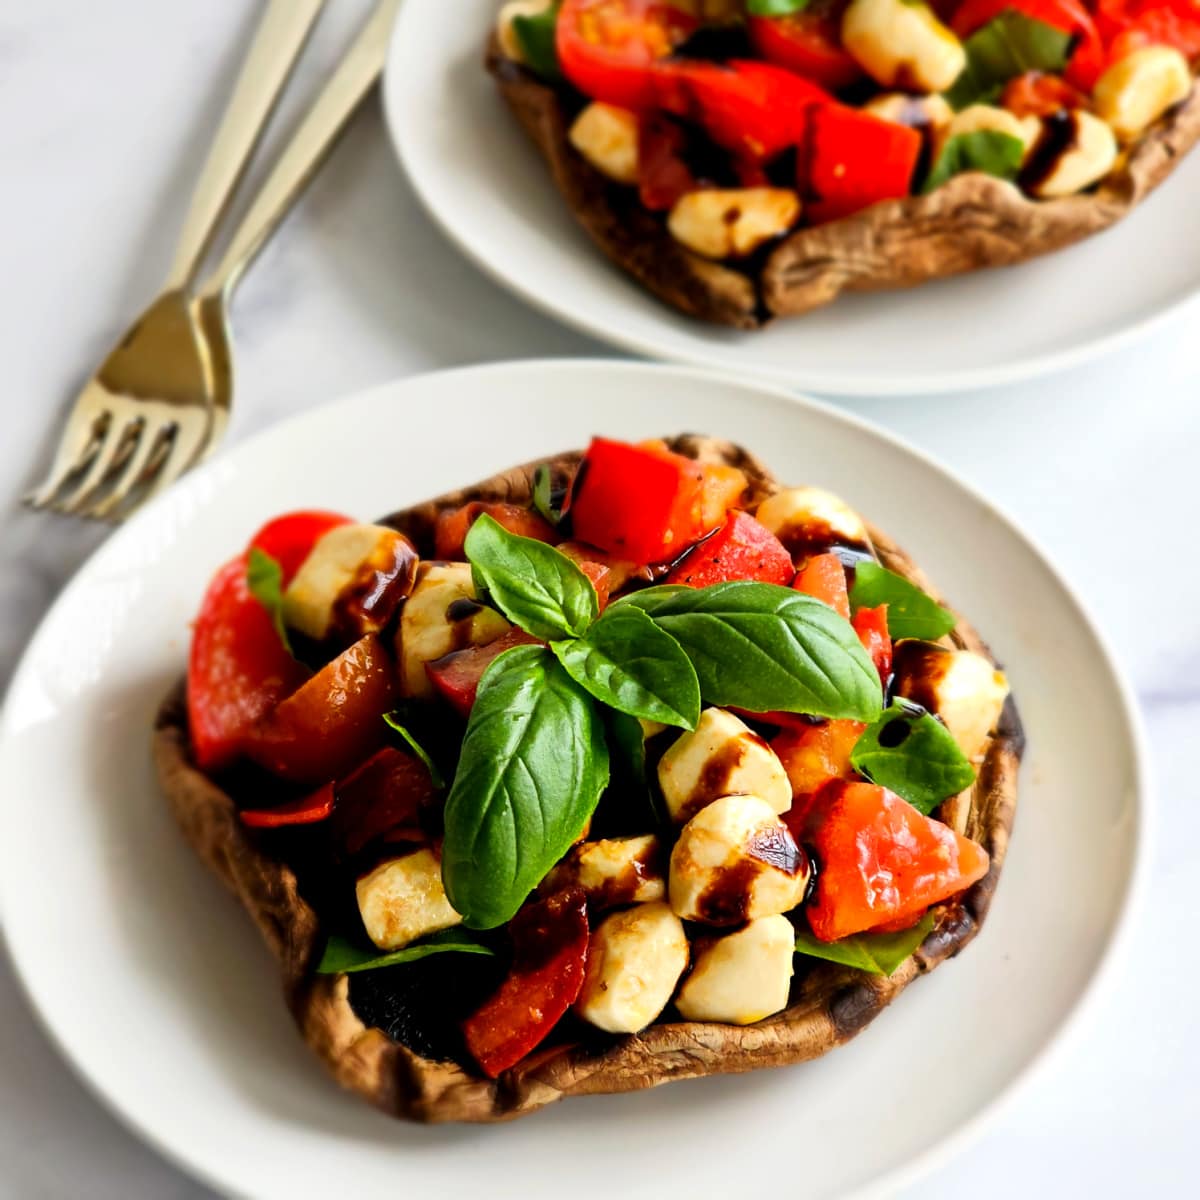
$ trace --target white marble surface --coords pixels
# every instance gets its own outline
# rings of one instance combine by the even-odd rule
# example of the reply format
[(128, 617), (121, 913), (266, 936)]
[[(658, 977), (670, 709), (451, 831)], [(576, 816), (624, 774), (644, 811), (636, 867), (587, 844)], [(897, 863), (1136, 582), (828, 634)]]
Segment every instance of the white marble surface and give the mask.
[[(852, 404), (948, 462), (1010, 511), (1052, 553), (1105, 628), (1144, 705), (1157, 773), (1158, 836), (1150, 885), (1124, 965), (1065, 1046), (975, 1145), (911, 1191), (923, 1197), (1034, 1195), (1179, 1195), (1190, 1191), (1200, 1060), (1194, 1009), (1200, 966), (1191, 948), (1200, 919), (1200, 794), (1190, 762), (1200, 720), (1200, 562), (1195, 553), (1200, 412), (1200, 305), (1194, 305), (1137, 348), (1064, 376), (998, 393)], [(259, 6), (251, 0), (113, 0), (90, 6), (74, 0), (0, 1), (1, 321), (5, 378), (0, 437), (0, 687), (50, 599), (104, 534), (94, 527), (20, 510), (17, 499), (43, 465), (71, 389), (159, 284), (195, 170)], [(520, 306), (457, 257), (421, 214), (392, 159), (375, 109), (359, 120), (302, 206), (255, 268), (236, 304), (238, 395), (234, 439), (312, 405), (389, 377), (457, 363), (514, 357), (605, 352)], [(68, 1072), (35, 1024), (7, 965), (0, 959), (0, 1196), (197, 1197), (207, 1194), (130, 1137)], [(362, 0), (336, 0), (316, 37), (297, 90), (310, 86), (364, 8)], [(37, 797), (2, 796), (2, 804), (37, 802)]]

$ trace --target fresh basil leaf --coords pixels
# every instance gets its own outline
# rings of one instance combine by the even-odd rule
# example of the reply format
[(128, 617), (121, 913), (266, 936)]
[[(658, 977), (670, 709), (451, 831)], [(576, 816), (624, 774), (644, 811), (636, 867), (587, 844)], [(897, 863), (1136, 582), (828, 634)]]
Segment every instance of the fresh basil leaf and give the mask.
[(964, 43), (968, 61), (959, 77), (944, 96), (953, 109), (960, 110), (974, 103), (993, 103), (1009, 80), (1031, 70), (1062, 74), (1072, 51), (1073, 35), (1013, 9), (1007, 9), (975, 32)]
[(316, 969), (318, 974), (352, 973), (414, 962), (434, 954), (452, 952), (486, 955), (494, 955), (494, 951), (464, 930), (450, 929), (429, 935), (421, 941), (392, 952), (381, 953), (374, 949), (365, 949), (336, 935), (331, 935), (326, 943), (322, 957)]
[(853, 609), (873, 608), (883, 604), (888, 604), (888, 630), (893, 639), (913, 638), (934, 641), (950, 632), (956, 625), (955, 615), (937, 603), (923, 591), (903, 577), (875, 563), (865, 561), (856, 565), (854, 585), (849, 593)]
[(265, 608), (284, 647), (289, 653), (293, 653), (283, 616), (283, 572), (279, 562), (260, 548), (251, 547), (248, 555), (246, 577), (247, 587), (253, 597)]
[(757, 711), (793, 711), (832, 718), (874, 721), (882, 709), (882, 688), (877, 671), (849, 623), (821, 600), (782, 586), (753, 582), (728, 582), (704, 588), (653, 588), (627, 596), (620, 604), (641, 608), (656, 624), (680, 643), (696, 670), (705, 703)]
[(803, 11), (810, 6), (811, 0), (747, 0), (746, 9), (750, 15), (772, 17), (784, 16)]
[(593, 584), (574, 562), (548, 544), (512, 533), (484, 513), (472, 524), (465, 540), (465, 552), (486, 591), (505, 616), (531, 635), (546, 641), (583, 636), (598, 616), (598, 598)]
[(927, 194), (940, 187), (956, 175), (970, 171), (980, 171), (1004, 180), (1016, 180), (1024, 157), (1025, 144), (1020, 138), (995, 130), (977, 130), (952, 136), (942, 148), (926, 179), (922, 191)]
[(467, 727), (458, 768), (446, 803), (442, 871), (448, 898), (470, 928), (485, 929), (504, 924), (580, 834), (609, 778), (608, 754), (598, 707), (544, 646), (520, 646), (502, 653), (485, 671)]
[(431, 756), (402, 722), (400, 712), (397, 710), (384, 714), (383, 719), (388, 726), (399, 735), (427, 768), (434, 788), (442, 790), (446, 787), (445, 779)]
[(843, 964), (874, 974), (889, 976), (921, 945), (934, 926), (934, 916), (930, 912), (912, 929), (890, 934), (860, 934), (828, 943), (820, 941), (804, 930), (797, 934), (796, 951), (807, 956)]
[(519, 15), (514, 18), (512, 24), (513, 33), (520, 47), (523, 61), (535, 74), (548, 79), (558, 78), (560, 74), (556, 45), (556, 28), (560, 5), (556, 2), (542, 12), (531, 15)]
[(957, 794), (974, 782), (976, 773), (948, 729), (931, 714), (898, 703), (885, 710), (880, 719), (864, 731), (853, 748), (850, 761), (855, 770), (873, 782), (898, 794), (927, 816), (944, 800)]
[(562, 519), (562, 513), (561, 508), (556, 507), (553, 502), (553, 494), (550, 468), (545, 464), (541, 464), (535, 469), (532, 501), (535, 509), (551, 526), (557, 526)]
[(700, 716), (700, 691), (696, 671), (680, 644), (641, 610), (633, 606), (614, 607), (592, 625), (583, 638), (551, 643), (551, 648), (570, 676), (596, 699), (622, 713), (693, 730)]

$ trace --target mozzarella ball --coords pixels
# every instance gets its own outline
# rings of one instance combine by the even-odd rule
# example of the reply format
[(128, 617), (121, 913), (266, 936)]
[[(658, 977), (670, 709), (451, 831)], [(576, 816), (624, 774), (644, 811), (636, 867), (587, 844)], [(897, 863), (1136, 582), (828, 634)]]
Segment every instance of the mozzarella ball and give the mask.
[(748, 255), (764, 243), (787, 232), (799, 219), (801, 208), (799, 195), (790, 189), (765, 187), (732, 189), (704, 189), (687, 193), (678, 200), (671, 210), (667, 221), (669, 232), (677, 241), (701, 256), (717, 260)]
[(783, 915), (772, 915), (752, 921), (741, 930), (707, 941), (698, 948), (693, 969), (679, 991), (675, 1002), (680, 1013), (687, 1020), (720, 1022), (739, 1025), (751, 1024), (784, 1009), (788, 1002), (795, 949), (795, 934), (791, 923)]
[(626, 109), (594, 101), (583, 109), (573, 123), (569, 132), (569, 142), (589, 163), (603, 174), (617, 182), (635, 186), (638, 182), (639, 142), (639, 124), (637, 115)]
[(398, 635), (402, 685), (405, 695), (412, 697), (430, 697), (433, 691), (423, 666), (455, 650), (489, 644), (505, 634), (511, 627), (508, 621), (496, 611), (478, 603), (469, 563), (422, 563), (418, 571), (416, 584), (402, 611)]
[(458, 925), (462, 919), (448, 901), (442, 882), (440, 858), (428, 847), (406, 855), (386, 861), (358, 881), (356, 891), (359, 910), (367, 933), (373, 943), (383, 950), (396, 950), (423, 936)]
[(1113, 131), (1105, 121), (1079, 108), (1062, 117), (1050, 117), (1046, 121), (1065, 120), (1070, 122), (1070, 137), (1047, 171), (1039, 172), (1039, 178), (1028, 185), (1028, 191), (1040, 198), (1055, 198), (1074, 194), (1095, 184), (1111, 171), (1116, 162), (1119, 148)]
[(591, 934), (584, 981), (573, 1010), (584, 1020), (610, 1033), (636, 1033), (651, 1023), (667, 1006), (690, 957), (683, 924), (666, 903), (646, 903), (608, 916)]
[(849, 54), (882, 86), (922, 92), (942, 92), (953, 84), (966, 65), (966, 53), (959, 39), (940, 22), (930, 8), (917, 0), (852, 0), (843, 16), (841, 29), (843, 45)]
[(669, 896), (672, 909), (683, 919), (725, 927), (792, 910), (803, 901), (809, 877), (808, 858), (770, 806), (755, 795), (725, 796), (706, 807), (685, 825), (671, 855), (669, 874)]
[(666, 894), (664, 849), (655, 835), (580, 842), (567, 855), (550, 873), (541, 888), (547, 893), (574, 886), (584, 889), (590, 906), (599, 909), (663, 900)]
[(1188, 61), (1178, 49), (1156, 44), (1136, 50), (1110, 66), (1096, 83), (1093, 95), (1097, 115), (1108, 124), (1121, 141), (1133, 140), (1171, 108), (1185, 99), (1191, 91), (1193, 81)]
[(760, 503), (755, 513), (756, 519), (778, 538), (797, 560), (841, 544), (870, 550), (870, 541), (866, 527), (860, 516), (835, 494), (816, 487), (800, 487), (781, 490)]
[(774, 812), (784, 812), (791, 806), (792, 794), (786, 771), (766, 742), (734, 715), (720, 708), (708, 708), (703, 711), (695, 729), (680, 736), (663, 755), (658, 765), (658, 778), (670, 816), (677, 824), (682, 823), (715, 799), (735, 793), (751, 793), (763, 799)]

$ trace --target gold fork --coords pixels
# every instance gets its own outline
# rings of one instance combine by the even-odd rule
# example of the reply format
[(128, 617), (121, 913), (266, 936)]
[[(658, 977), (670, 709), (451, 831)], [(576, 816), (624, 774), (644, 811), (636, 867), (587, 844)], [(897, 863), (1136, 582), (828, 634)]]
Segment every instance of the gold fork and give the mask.
[[(32, 506), (101, 519), (122, 519), (197, 462), (223, 434), (233, 400), (232, 347), (226, 315), (229, 299), (247, 266), (290, 209), (381, 72), (399, 0), (381, 0), (296, 131), (234, 235), (218, 266), (198, 289), (188, 288), (284, 81), (324, 0), (272, 0), (243, 72), (193, 204), (194, 215), (222, 144), (243, 155), (234, 169), (227, 164), (219, 174), (228, 187), (204, 209), (206, 221), (203, 233), (193, 233), (190, 213), (184, 240), (193, 249), (185, 261), (183, 244), (167, 288), (117, 345), (78, 398), (46, 481), (27, 500)], [(249, 135), (241, 104), (248, 77), (256, 77), (258, 127)], [(225, 136), (236, 108), (240, 134)], [(282, 66), (285, 42), (290, 51), (286, 69)], [(306, 18), (304, 35), (297, 34), (302, 16)]]
[(187, 312), (188, 290), (225, 214), (287, 80), (307, 40), (325, 0), (272, 0), (262, 19), (196, 187), (164, 289), (122, 337), (80, 393), (69, 416), (47, 477), (26, 499), (34, 508), (52, 505), (60, 511), (99, 515), (116, 507), (97, 498), (111, 489), (114, 498), (124, 481), (157, 474), (160, 479), (177, 476), (196, 456), (208, 428), (207, 360)]

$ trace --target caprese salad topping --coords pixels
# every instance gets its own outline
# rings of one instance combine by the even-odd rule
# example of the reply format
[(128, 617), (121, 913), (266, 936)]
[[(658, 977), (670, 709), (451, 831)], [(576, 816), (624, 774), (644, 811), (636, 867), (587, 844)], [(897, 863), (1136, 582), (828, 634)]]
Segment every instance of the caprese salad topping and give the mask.
[(979, 171), (1014, 182), (1031, 198), (1061, 197), (1091, 188), (1112, 171), (1125, 147), (1190, 94), (1200, 47), (1200, 7), (1192, 0), (760, 0), (509, 0), (498, 13), (497, 38), (503, 56), (560, 89), (571, 118), (569, 138), (576, 151), (615, 185), (636, 189), (642, 207), (663, 214), (674, 239), (706, 259), (742, 258), (799, 226), (836, 220), (884, 200), (931, 192), (962, 172)]
[(317, 972), (389, 975), (430, 956), (477, 955), (495, 960), (495, 987), (458, 1022), (463, 1047), (484, 1074), (497, 1077), (571, 1020), (614, 1034), (635, 1033), (660, 1018), (749, 1024), (786, 1008), (797, 968), (817, 957), (888, 975), (909, 957), (934, 925), (936, 909), (987, 874), (989, 854), (966, 836), (947, 803), (970, 789), (1009, 689), (990, 660), (953, 645), (954, 616), (910, 581), (879, 563), (865, 522), (835, 495), (805, 486), (752, 498), (740, 469), (696, 462), (654, 442), (631, 444), (597, 437), (568, 478), (541, 471), (530, 506), (478, 501), (441, 512), (423, 550), (398, 529), (324, 512), (296, 512), (268, 523), (212, 580), (195, 625), (186, 687), (192, 757), (236, 798), (241, 822), (267, 851), (294, 863), (329, 935)]

